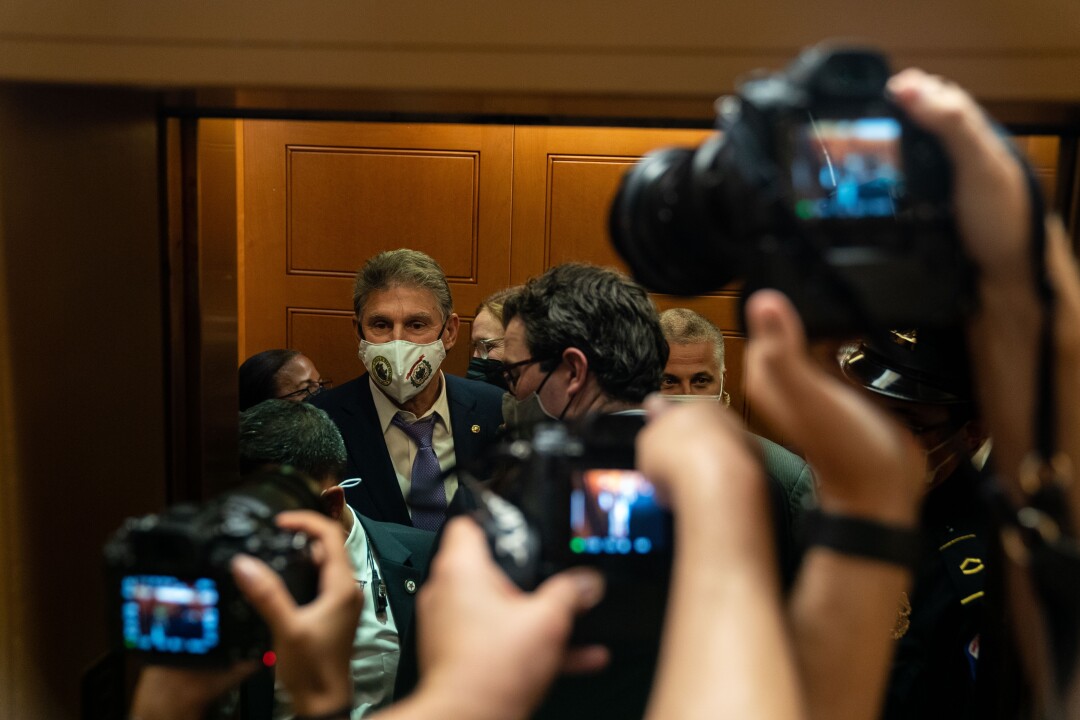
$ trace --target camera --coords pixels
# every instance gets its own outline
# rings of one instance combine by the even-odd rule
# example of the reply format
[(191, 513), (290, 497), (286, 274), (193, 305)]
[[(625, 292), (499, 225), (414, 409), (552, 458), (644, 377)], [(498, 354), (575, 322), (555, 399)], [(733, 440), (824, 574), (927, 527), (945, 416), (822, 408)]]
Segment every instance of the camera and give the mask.
[(717, 133), (697, 148), (667, 148), (647, 155), (624, 176), (610, 212), (610, 231), (614, 246), (640, 282), (654, 291), (682, 295), (701, 295), (741, 278), (743, 300), (759, 288), (777, 288), (793, 300), (811, 336), (848, 335), (880, 328), (953, 325), (967, 313), (973, 297), (971, 271), (960, 246), (950, 206), (952, 169), (937, 140), (911, 122), (884, 92), (890, 72), (885, 58), (873, 50), (820, 46), (804, 52), (783, 73), (758, 75), (741, 83), (737, 94), (717, 101)]
[(671, 513), (658, 503), (655, 486), (635, 468), (634, 440), (644, 421), (638, 416), (596, 415), (572, 424), (542, 422), (533, 429), (531, 440), (516, 440), (496, 450), (501, 459), (501, 469), (490, 485), (501, 493), (501, 497), (485, 491), (477, 518), (487, 534), (496, 560), (518, 586), (531, 590), (544, 579), (570, 566), (587, 565), (603, 572), (607, 586), (604, 601), (577, 620), (572, 641), (580, 643), (598, 642), (614, 647), (635, 647), (658, 642), (665, 605), (673, 553), (673, 523)]
[(306, 509), (322, 512), (319, 498), (301, 474), (283, 468), (256, 474), (241, 487), (200, 508), (192, 505), (177, 505), (160, 514), (128, 519), (105, 546), (108, 627), (115, 642), (122, 648), (139, 653), (153, 663), (198, 666), (224, 666), (239, 660), (260, 657), (271, 645), (270, 629), (239, 592), (231, 576), (230, 561), (238, 552), (258, 557), (279, 573), (296, 601), (301, 604), (311, 601), (317, 594), (318, 569), (313, 561), (306, 535), (278, 529), (273, 520), (280, 511)]

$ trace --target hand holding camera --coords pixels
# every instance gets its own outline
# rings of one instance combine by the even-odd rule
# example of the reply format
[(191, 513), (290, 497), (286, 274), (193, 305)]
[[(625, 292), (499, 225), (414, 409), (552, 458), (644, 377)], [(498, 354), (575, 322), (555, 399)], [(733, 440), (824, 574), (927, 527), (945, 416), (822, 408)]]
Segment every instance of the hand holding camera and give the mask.
[(448, 525), (440, 551), (433, 562), (431, 574), (418, 599), (420, 664), (424, 673), (419, 695), (442, 697), (438, 717), (503, 718), (524, 717), (538, 702), (557, 672), (595, 671), (607, 663), (607, 651), (597, 646), (566, 649), (574, 616), (598, 604), (605, 590), (599, 572), (577, 567), (546, 579), (535, 591), (527, 593), (516, 587), (492, 560), (484, 533), (469, 519), (455, 519)]
[[(241, 554), (232, 557), (231, 568), (237, 588), (268, 624), (273, 634), (278, 676), (289, 691), (298, 714), (315, 716), (352, 706), (352, 686), (348, 671), (353, 636), (360, 611), (361, 595), (352, 578), (351, 566), (342, 544), (340, 526), (314, 512), (282, 512), (275, 520), (281, 529), (303, 533), (309, 538), (319, 575), (319, 594), (312, 602), (299, 607), (281, 575), (260, 559)], [(141, 720), (187, 719), (200, 716), (214, 699), (238, 684), (258, 667), (257, 661), (239, 661), (224, 669), (209, 667), (186, 668), (152, 664), (141, 674), (131, 712)]]

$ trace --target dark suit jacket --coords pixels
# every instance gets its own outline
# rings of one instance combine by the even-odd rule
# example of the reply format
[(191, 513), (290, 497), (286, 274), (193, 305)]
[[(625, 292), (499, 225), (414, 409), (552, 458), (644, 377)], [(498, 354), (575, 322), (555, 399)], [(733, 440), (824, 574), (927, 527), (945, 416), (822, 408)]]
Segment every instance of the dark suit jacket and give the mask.
[(433, 551), (434, 533), (395, 523), (379, 522), (357, 513), (357, 517), (366, 532), (379, 565), (382, 580), (385, 584), (390, 605), (399, 636), (403, 636), (412, 629), (415, 595), (426, 573)]
[[(357, 512), (376, 520), (412, 525), (384, 439), (367, 374), (313, 397), (310, 402), (326, 411), (337, 425), (345, 441), (348, 457), (345, 476), (363, 478), (358, 486), (346, 489), (346, 500)], [(447, 396), (457, 463), (462, 466), (477, 457), (494, 438), (502, 422), (502, 390), (484, 382), (473, 381), (443, 373), (447, 387)]]
[(801, 560), (802, 551), (797, 538), (803, 512), (816, 503), (816, 493), (812, 471), (805, 460), (774, 442), (762, 437), (752, 435), (758, 442), (762, 450), (762, 460), (765, 473), (768, 478), (777, 547), (777, 558), (785, 591), (791, 588)]
[(763, 437), (755, 436), (763, 451), (763, 463), (766, 473), (780, 484), (784, 491), (793, 520), (797, 521), (805, 509), (816, 504), (816, 493), (812, 471), (805, 460), (774, 442)]

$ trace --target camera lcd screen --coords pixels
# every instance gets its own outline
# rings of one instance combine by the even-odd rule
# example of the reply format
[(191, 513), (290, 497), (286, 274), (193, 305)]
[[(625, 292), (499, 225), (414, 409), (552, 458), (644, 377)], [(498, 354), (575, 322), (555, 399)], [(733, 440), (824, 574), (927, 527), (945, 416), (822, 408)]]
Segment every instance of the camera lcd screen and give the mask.
[(573, 473), (570, 500), (570, 551), (576, 555), (635, 556), (650, 555), (666, 548), (670, 534), (670, 514), (657, 504), (655, 489), (645, 476), (636, 471), (628, 469), (592, 468)]
[(854, 219), (893, 216), (903, 195), (904, 178), (901, 155), (901, 124), (893, 117), (866, 117), (853, 119), (819, 119), (794, 127), (791, 175), (796, 215), (803, 220)]
[(219, 625), (220, 619), (219, 602), (220, 596), (215, 581), (208, 578), (185, 580), (165, 575), (133, 575), (124, 577), (121, 583), (121, 610), (123, 642), (128, 649), (151, 652), (204, 655), (216, 648), (220, 640)]

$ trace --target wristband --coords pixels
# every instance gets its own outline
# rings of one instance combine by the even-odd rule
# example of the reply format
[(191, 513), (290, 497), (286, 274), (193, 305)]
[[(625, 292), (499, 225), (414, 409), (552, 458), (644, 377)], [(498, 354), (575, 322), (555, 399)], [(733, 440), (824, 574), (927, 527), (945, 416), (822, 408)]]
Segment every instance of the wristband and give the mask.
[(803, 544), (808, 547), (815, 545), (825, 547), (840, 553), (857, 556), (901, 566), (908, 569), (914, 569), (918, 562), (921, 548), (919, 529), (885, 524), (871, 520), (822, 512), (819, 508), (804, 512), (801, 529)]
[(294, 720), (349, 720), (353, 709), (352, 703), (333, 711), (317, 715), (299, 715), (295, 716)]

